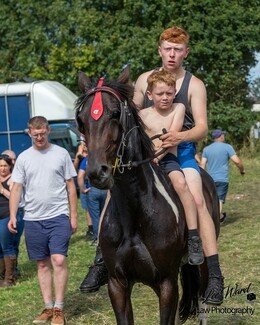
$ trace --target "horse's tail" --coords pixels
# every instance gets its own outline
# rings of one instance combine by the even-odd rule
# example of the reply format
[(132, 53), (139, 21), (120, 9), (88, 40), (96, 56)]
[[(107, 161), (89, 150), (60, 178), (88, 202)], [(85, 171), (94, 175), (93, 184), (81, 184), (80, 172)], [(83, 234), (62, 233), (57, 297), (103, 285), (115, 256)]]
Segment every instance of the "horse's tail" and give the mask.
[(183, 291), (179, 309), (179, 316), (182, 323), (184, 323), (189, 317), (196, 316), (198, 305), (198, 297), (200, 285), (200, 277), (199, 270), (198, 266), (194, 266), (189, 264), (184, 264), (181, 268), (181, 277), (182, 291)]

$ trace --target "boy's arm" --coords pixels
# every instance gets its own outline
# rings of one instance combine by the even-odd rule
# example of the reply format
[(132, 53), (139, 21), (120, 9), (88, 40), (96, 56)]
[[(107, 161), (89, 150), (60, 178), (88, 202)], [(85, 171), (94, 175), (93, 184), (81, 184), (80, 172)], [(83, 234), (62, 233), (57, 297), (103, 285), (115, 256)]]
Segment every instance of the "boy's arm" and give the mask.
[(175, 112), (171, 125), (168, 131), (177, 132), (181, 131), (184, 122), (185, 112), (185, 107), (183, 104), (179, 103), (177, 104), (172, 104), (176, 107), (174, 108)]
[[(182, 128), (184, 121), (185, 111), (185, 107), (183, 104), (179, 103), (177, 104), (173, 104), (174, 106), (174, 113), (171, 124), (169, 128), (170, 129), (165, 131), (169, 132), (169, 131), (173, 134), (179, 132)], [(168, 147), (167, 150), (164, 151), (164, 153), (157, 157), (158, 161), (162, 159), (168, 152), (168, 149), (171, 147)], [(161, 145), (159, 149), (155, 152), (157, 153), (161, 151), (162, 149), (166, 149)]]
[(206, 90), (205, 86), (202, 81), (197, 78), (193, 76), (190, 84), (190, 88), (189, 92), (191, 93), (190, 103), (194, 120), (195, 126), (189, 130), (178, 132), (169, 132), (160, 138), (164, 141), (163, 146), (166, 147), (176, 146), (181, 143), (186, 141), (191, 142), (196, 142), (203, 139), (207, 135), (208, 131), (207, 120), (207, 113)]

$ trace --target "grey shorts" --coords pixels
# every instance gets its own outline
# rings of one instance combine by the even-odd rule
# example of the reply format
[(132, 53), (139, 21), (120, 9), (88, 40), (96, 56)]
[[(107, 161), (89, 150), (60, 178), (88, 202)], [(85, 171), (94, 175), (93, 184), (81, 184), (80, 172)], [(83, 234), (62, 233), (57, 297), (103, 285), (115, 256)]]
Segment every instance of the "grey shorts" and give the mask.
[(50, 219), (38, 221), (25, 221), (25, 225), (24, 229), (25, 239), (28, 255), (30, 260), (44, 260), (50, 257), (51, 255), (56, 254), (67, 256), (70, 238), (72, 233), (69, 217), (63, 214), (63, 215), (58, 216)]

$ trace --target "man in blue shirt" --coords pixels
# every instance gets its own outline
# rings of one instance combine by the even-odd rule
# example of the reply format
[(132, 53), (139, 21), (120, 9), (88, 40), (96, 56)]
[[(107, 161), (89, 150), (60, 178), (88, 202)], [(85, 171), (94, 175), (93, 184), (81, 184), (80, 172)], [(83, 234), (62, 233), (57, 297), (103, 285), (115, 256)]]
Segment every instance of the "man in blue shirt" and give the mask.
[(204, 170), (207, 164), (207, 170), (210, 175), (213, 179), (215, 183), (220, 204), (220, 208), (221, 216), (220, 222), (223, 223), (226, 217), (226, 213), (222, 213), (222, 208), (228, 191), (229, 181), (229, 159), (231, 159), (239, 169), (241, 175), (244, 176), (245, 172), (243, 165), (240, 159), (237, 155), (233, 147), (225, 142), (225, 138), (224, 131), (217, 129), (212, 132), (213, 143), (205, 147), (202, 153), (201, 166)]

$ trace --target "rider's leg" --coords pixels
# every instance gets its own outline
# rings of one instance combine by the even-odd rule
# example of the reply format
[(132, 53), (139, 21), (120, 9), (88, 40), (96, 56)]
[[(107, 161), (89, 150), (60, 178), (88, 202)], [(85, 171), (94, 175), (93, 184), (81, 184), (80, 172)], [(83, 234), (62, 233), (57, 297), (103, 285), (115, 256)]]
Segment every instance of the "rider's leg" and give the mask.
[(213, 304), (221, 304), (223, 300), (223, 291), (224, 287), (222, 275), (219, 262), (219, 258), (217, 250), (217, 245), (216, 234), (214, 224), (212, 219), (209, 214), (203, 194), (202, 187), (202, 181), (200, 175), (196, 169), (192, 168), (185, 168), (183, 169), (187, 183), (196, 203), (198, 213), (199, 229), (204, 251), (207, 261), (209, 272), (209, 280), (208, 287), (206, 290), (205, 295), (207, 298), (207, 302)]
[(203, 263), (204, 259), (201, 242), (198, 231), (197, 214), (197, 209), (192, 195), (185, 180), (185, 178), (182, 172), (175, 170), (168, 174), (175, 189), (181, 201), (184, 208), (188, 230), (188, 237), (189, 259), (189, 263), (193, 265), (198, 265)]

